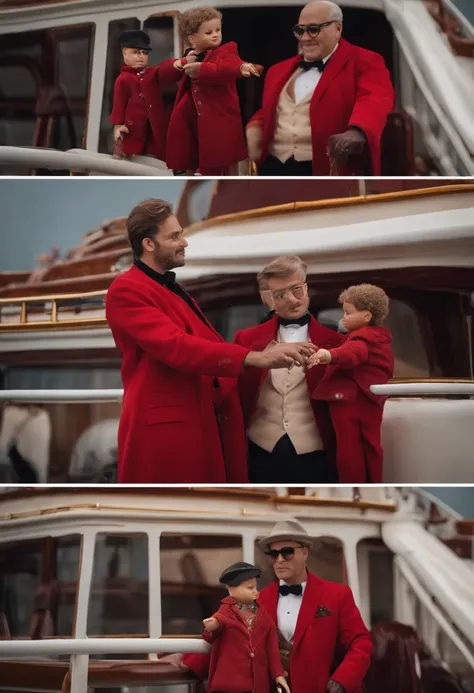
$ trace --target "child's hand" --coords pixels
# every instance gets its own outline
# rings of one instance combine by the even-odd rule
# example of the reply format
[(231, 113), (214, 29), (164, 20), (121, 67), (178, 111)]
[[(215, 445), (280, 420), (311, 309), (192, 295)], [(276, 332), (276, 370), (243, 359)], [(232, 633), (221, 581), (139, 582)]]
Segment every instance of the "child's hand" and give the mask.
[(259, 71), (257, 69), (253, 64), (249, 63), (243, 63), (240, 68), (241, 74), (245, 77), (255, 76), (256, 77), (260, 77)]
[(278, 676), (275, 680), (275, 681), (277, 685), (277, 690), (280, 692), (282, 688), (287, 693), (291, 693), (290, 689), (288, 685), (284, 676)]
[(307, 369), (309, 369), (316, 365), (323, 364), (327, 364), (331, 363), (332, 358), (330, 352), (325, 349), (320, 349), (310, 356), (307, 362)]
[(196, 79), (198, 77), (201, 65), (201, 63), (197, 62), (190, 62), (192, 63), (187, 62), (183, 69), (184, 69), (185, 73), (192, 79)]
[(197, 61), (197, 57), (194, 50), (193, 50), (186, 54), (186, 59), (188, 63), (194, 63)]
[(114, 128), (114, 142), (116, 143), (123, 140), (125, 134), (129, 134), (129, 131), (126, 125), (116, 125)]
[(183, 71), (183, 66), (181, 60), (182, 59), (178, 59), (174, 61), (173, 66), (176, 69), (180, 71)]
[(204, 619), (202, 623), (206, 631), (211, 632), (217, 631), (219, 627), (219, 623), (217, 619), (210, 617), (212, 618)]

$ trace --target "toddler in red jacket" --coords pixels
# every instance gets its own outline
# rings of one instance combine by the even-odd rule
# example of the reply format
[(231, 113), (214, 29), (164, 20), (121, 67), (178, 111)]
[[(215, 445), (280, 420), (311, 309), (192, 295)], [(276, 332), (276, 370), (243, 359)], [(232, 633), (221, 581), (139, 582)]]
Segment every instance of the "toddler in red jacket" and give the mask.
[(387, 383), (393, 376), (394, 359), (391, 347), (392, 335), (383, 323), (389, 313), (389, 300), (382, 288), (368, 284), (362, 284), (350, 287), (341, 293), (339, 300), (343, 307), (344, 314), (342, 325), (348, 332), (340, 346), (331, 350), (319, 349), (308, 360), (308, 368), (321, 364), (326, 366), (324, 375), (312, 394), (313, 400), (327, 401), (336, 439), (336, 457), (339, 483), (383, 483), (383, 453), (380, 441), (383, 410), (386, 397), (373, 394), (370, 390), (371, 385)]
[(130, 30), (122, 33), (119, 40), (124, 63), (114, 85), (113, 108), (109, 119), (114, 128), (115, 153), (122, 156), (130, 156), (142, 154), (165, 160), (167, 131), (169, 118), (159, 89), (166, 84), (177, 83), (178, 77), (174, 66), (174, 59), (165, 60), (157, 66), (148, 66), (151, 45), (149, 36), (141, 30)]
[(258, 605), (257, 578), (261, 576), (261, 571), (251, 564), (239, 562), (224, 570), (219, 579), (220, 583), (226, 585), (229, 596), (223, 599), (219, 610), (210, 618), (203, 620), (203, 637), (212, 645), (208, 682), (208, 692), (241, 693), (245, 691), (253, 691), (257, 693), (270, 693), (273, 681), (287, 693), (290, 693), (280, 658), (276, 625), (262, 605)]
[(167, 164), (178, 176), (198, 171), (202, 175), (226, 175), (248, 156), (235, 80), (242, 77), (259, 76), (259, 71), (254, 65), (241, 61), (235, 41), (222, 44), (222, 14), (214, 7), (199, 7), (184, 12), (180, 19), (180, 31), (191, 49), (184, 58), (174, 61), (175, 69), (183, 74), (171, 117), (167, 145)]

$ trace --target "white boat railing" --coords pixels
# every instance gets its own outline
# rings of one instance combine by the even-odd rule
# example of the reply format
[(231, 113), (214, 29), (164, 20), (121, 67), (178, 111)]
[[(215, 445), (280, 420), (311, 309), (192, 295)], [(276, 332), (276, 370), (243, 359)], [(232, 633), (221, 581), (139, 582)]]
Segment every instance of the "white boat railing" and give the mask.
[(422, 382), (402, 383), (392, 383), (380, 385), (372, 385), (370, 388), (371, 392), (377, 395), (384, 395), (393, 397), (418, 396), (474, 396), (474, 381), (471, 383), (427, 383)]
[[(63, 403), (70, 402), (89, 402), (120, 401), (123, 397), (123, 389), (30, 389), (0, 390), (0, 403), (25, 402), (59, 402)], [(471, 383), (395, 383), (371, 386), (371, 391), (375, 394), (397, 397), (402, 396), (474, 396), (474, 381)]]
[(173, 173), (167, 169), (163, 163), (160, 167), (158, 160), (156, 166), (149, 165), (142, 163), (115, 158), (111, 155), (93, 152), (87, 150), (77, 149), (65, 151), (43, 148), (4, 146), (0, 146), (0, 166), (19, 166), (27, 168), (40, 168), (62, 170), (81, 171), (107, 175), (122, 176), (170, 177)]
[(78, 655), (118, 654), (185, 653), (206, 653), (211, 649), (206, 641), (200, 638), (106, 638), (54, 638), (42, 640), (0, 640), (0, 656), (4, 657), (23, 656)]
[(439, 167), (443, 175), (474, 175), (474, 132), (472, 126), (474, 118), (474, 102), (472, 95), (474, 84), (462, 70), (456, 57), (452, 54), (423, 3), (409, 0), (385, 0), (385, 13), (393, 28), (400, 50), (399, 78), (400, 82), (400, 107), (410, 115), (422, 136), (425, 147)]
[(461, 635), (435, 598), (426, 589), (405, 560), (400, 556), (396, 556), (394, 576), (395, 584), (395, 616), (396, 620), (411, 626), (415, 629), (421, 641), (425, 643), (432, 655), (438, 658), (449, 671), (461, 674), (472, 674), (474, 670), (474, 650), (471, 643)]

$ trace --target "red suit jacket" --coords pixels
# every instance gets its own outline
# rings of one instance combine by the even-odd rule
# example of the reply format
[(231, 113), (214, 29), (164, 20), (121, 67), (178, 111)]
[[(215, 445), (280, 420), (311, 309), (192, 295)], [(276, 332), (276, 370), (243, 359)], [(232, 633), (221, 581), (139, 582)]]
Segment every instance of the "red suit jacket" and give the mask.
[[(293, 650), (290, 661), (290, 676), (292, 687), (292, 693), (325, 693), (328, 680), (332, 679), (341, 684), (348, 693), (359, 691), (361, 683), (369, 667), (372, 650), (372, 643), (370, 635), (364, 624), (349, 587), (323, 580), (308, 572), (308, 578), (299, 613), (293, 640)], [(275, 581), (261, 591), (258, 603), (265, 607), (276, 626), (279, 582)], [(184, 662), (201, 680), (206, 678), (209, 665), (209, 655), (185, 655)], [(346, 652), (340, 664), (333, 670), (333, 664), (337, 649)], [(232, 676), (236, 674), (233, 668)]]
[(243, 62), (239, 56), (236, 42), (229, 42), (209, 51), (201, 64), (198, 79), (191, 79), (184, 74), (181, 80), (170, 122), (168, 134), (166, 162), (169, 168), (176, 170), (198, 170), (204, 174), (208, 168), (226, 168), (247, 158), (247, 152), (235, 79), (242, 77), (240, 69)]
[(376, 384), (385, 384), (393, 377), (394, 359), (391, 348), (392, 336), (387, 328), (380, 326), (368, 326), (350, 332), (345, 335), (341, 345), (337, 348), (330, 349), (332, 360), (326, 367), (323, 377), (313, 392), (314, 398), (345, 403), (350, 407), (354, 405), (356, 400), (360, 402), (357, 394), (362, 393), (364, 398), (382, 408), (387, 397), (373, 394), (370, 390), (370, 386)]
[[(226, 343), (208, 322), (203, 322), (183, 299), (134, 266), (114, 280), (107, 293), (106, 314), (113, 336), (123, 358), (121, 371), (124, 388), (124, 396), (118, 436), (118, 478), (121, 483), (247, 483), (246, 448), (242, 417), (236, 384), (247, 349)], [(216, 419), (215, 404), (219, 408), (222, 419), (220, 434)], [(221, 387), (215, 387), (215, 376), (220, 376)], [(220, 397), (224, 390), (229, 394), (224, 398)]]
[[(380, 174), (380, 142), (388, 113), (392, 111), (394, 104), (394, 93), (389, 74), (382, 57), (378, 54), (355, 46), (341, 38), (338, 47), (328, 62), (316, 88), (310, 105), (313, 157), (313, 176), (328, 176), (330, 172), (329, 160), (326, 151), (329, 137), (346, 131), (349, 126), (357, 126), (366, 134), (370, 148), (372, 171), (365, 173), (376, 176)], [(266, 75), (261, 109), (248, 122), (263, 124), (262, 154), (260, 162), (264, 161), (275, 132), (277, 107), (280, 95), (285, 85), (297, 68), (301, 56), (296, 56), (271, 66)], [(361, 174), (349, 166), (339, 166), (340, 175)]]
[[(251, 417), (256, 408), (260, 390), (269, 371), (263, 369), (247, 368), (239, 376), (239, 389), (245, 428), (249, 426)], [(278, 330), (278, 316), (274, 315), (270, 320), (254, 327), (236, 332), (234, 343), (244, 346), (250, 350), (257, 351), (263, 351), (272, 340), (276, 339)], [(342, 335), (321, 325), (311, 315), (308, 330), (309, 338), (315, 346), (330, 349), (339, 345), (343, 339)], [(333, 430), (325, 407), (321, 407), (315, 400), (311, 400), (317, 426), (327, 454), (331, 456), (335, 447)], [(316, 367), (309, 370), (306, 377), (309, 395), (314, 391), (324, 374), (323, 367)]]
[(390, 332), (384, 327), (368, 326), (351, 332), (346, 335), (342, 345), (335, 349), (331, 349), (332, 363), (326, 366), (323, 378), (313, 391), (312, 398), (327, 401), (336, 442), (336, 459), (339, 483), (383, 483), (383, 453), (380, 442), (383, 408), (386, 397), (372, 394), (369, 387), (374, 384), (384, 384), (393, 377), (394, 359), (390, 344), (392, 340)]
[(173, 66), (173, 60), (166, 60), (157, 66), (150, 66), (141, 71), (127, 66), (123, 66), (119, 75), (115, 81), (113, 107), (110, 117), (111, 125), (126, 125), (129, 130), (129, 134), (124, 136), (123, 143), (123, 152), (128, 155), (145, 154), (150, 154), (164, 161), (166, 154), (166, 143), (168, 123), (168, 117), (160, 91), (162, 85), (177, 82), (180, 74)]
[(284, 671), (280, 659), (277, 631), (275, 624), (263, 606), (260, 605), (250, 629), (247, 625), (245, 618), (236, 605), (236, 599), (227, 596), (222, 602), (218, 612), (212, 616), (220, 622), (219, 630), (212, 633), (203, 630), (203, 637), (213, 645), (210, 657), (208, 687), (209, 693), (216, 691), (228, 693), (241, 693), (245, 691), (255, 691), (255, 693), (270, 693), (273, 681), (279, 676), (284, 676)]

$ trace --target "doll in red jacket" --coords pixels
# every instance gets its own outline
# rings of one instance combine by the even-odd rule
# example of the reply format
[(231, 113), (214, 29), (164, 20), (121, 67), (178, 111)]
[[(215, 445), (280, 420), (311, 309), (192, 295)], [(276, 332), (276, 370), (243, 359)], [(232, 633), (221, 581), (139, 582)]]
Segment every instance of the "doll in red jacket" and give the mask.
[(140, 30), (130, 30), (122, 33), (119, 40), (124, 63), (114, 85), (113, 108), (109, 119), (114, 128), (115, 154), (129, 156), (143, 154), (164, 160), (166, 155), (166, 139), (169, 120), (160, 90), (165, 84), (176, 83), (179, 79), (172, 59), (163, 61), (157, 66), (148, 66), (149, 54), (151, 47), (149, 35)]
[(242, 693), (249, 690), (255, 693), (271, 693), (273, 680), (277, 685), (279, 690), (290, 693), (284, 674), (284, 670), (280, 659), (278, 639), (276, 627), (270, 616), (263, 606), (257, 603), (258, 594), (257, 579), (261, 575), (261, 571), (251, 564), (239, 562), (224, 570), (219, 579), (220, 583), (226, 585), (229, 596), (223, 599), (219, 610), (210, 618), (203, 620), (203, 636), (212, 646), (210, 661), (208, 683), (208, 693)]
[(387, 397), (373, 394), (370, 390), (371, 385), (387, 383), (393, 376), (394, 359), (391, 347), (392, 335), (383, 323), (389, 312), (389, 300), (382, 288), (368, 284), (348, 287), (339, 297), (344, 313), (342, 325), (348, 332), (341, 345), (333, 349), (319, 349), (308, 359), (308, 369), (322, 363), (326, 367), (324, 375), (312, 394), (312, 399), (327, 401), (336, 439), (336, 457), (339, 483), (382, 483), (383, 453), (380, 440), (384, 404)]
[(185, 57), (175, 62), (175, 69), (181, 72), (182, 76), (170, 122), (167, 145), (167, 165), (178, 175), (197, 171), (203, 175), (226, 175), (232, 172), (232, 167), (236, 170), (237, 164), (248, 157), (235, 80), (242, 77), (259, 76), (259, 71), (254, 65), (241, 61), (235, 41), (222, 44), (221, 24), (223, 15), (214, 7), (199, 7), (184, 12), (180, 19), (180, 29), (184, 38), (192, 49)]

